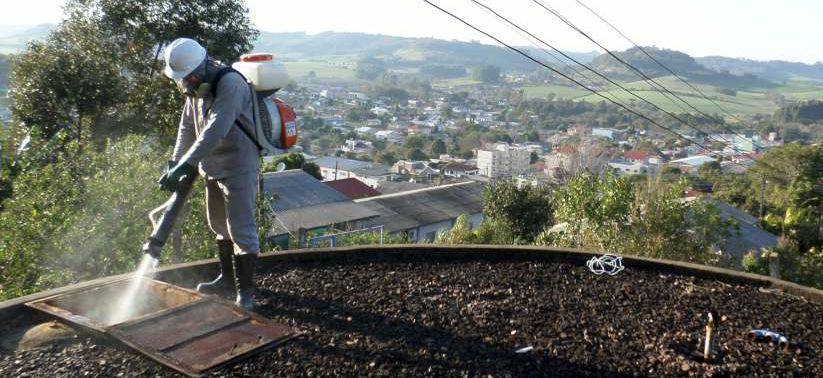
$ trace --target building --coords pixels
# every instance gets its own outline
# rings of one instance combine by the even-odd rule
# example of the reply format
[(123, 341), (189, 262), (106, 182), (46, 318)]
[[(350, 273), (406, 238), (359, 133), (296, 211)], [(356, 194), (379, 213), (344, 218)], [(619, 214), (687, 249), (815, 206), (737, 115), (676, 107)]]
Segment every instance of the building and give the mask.
[(273, 223), (267, 236), (268, 240), (282, 249), (287, 249), (290, 244), (299, 240), (307, 233), (315, 233), (333, 229), (353, 229), (363, 227), (367, 220), (377, 217), (378, 213), (362, 205), (356, 203), (350, 198), (301, 170), (297, 169), (280, 172), (266, 173), (262, 175), (262, 191), (267, 194), (276, 196), (272, 206), (274, 213)]
[(698, 168), (704, 164), (717, 161), (718, 160), (710, 156), (704, 155), (696, 155), (680, 159), (672, 160), (671, 163), (683, 169), (688, 172)]
[(372, 150), (373, 146), (371, 141), (364, 140), (360, 139), (347, 139), (345, 143), (340, 149), (345, 152), (360, 153), (366, 153)]
[(380, 214), (378, 217), (370, 219), (367, 223), (371, 226), (383, 226), (386, 233), (394, 235), (405, 235), (411, 243), (434, 241), (438, 233), (450, 230), (458, 216), (465, 214), (468, 218), (471, 228), (476, 228), (483, 220), (482, 210), (483, 206), (483, 184), (476, 182), (459, 183), (414, 190), (356, 200), (355, 203), (364, 205), (371, 210)]
[(341, 180), (326, 181), (323, 183), (342, 193), (352, 200), (357, 199), (371, 197), (381, 195), (379, 191), (354, 178), (339, 179)]
[(513, 146), (503, 143), (497, 143), (491, 149), (477, 150), (477, 166), (479, 174), (492, 178), (512, 177), (528, 171), (530, 160), (530, 153), (526, 148)]
[(374, 189), (379, 182), (391, 180), (393, 176), (388, 167), (381, 164), (337, 157), (321, 157), (314, 161), (320, 168), (324, 181), (337, 180), (347, 178), (356, 178)]
[(621, 140), (623, 137), (624, 131), (610, 128), (593, 128), (591, 135), (596, 136), (603, 137), (612, 140)]
[(645, 164), (639, 163), (630, 162), (622, 161), (614, 161), (607, 164), (612, 168), (613, 168), (616, 173), (624, 175), (645, 174), (649, 171), (649, 166)]
[(462, 163), (454, 161), (449, 161), (444, 164), (440, 169), (443, 174), (448, 177), (462, 178), (467, 176), (476, 175), (479, 173), (479, 169), (477, 167)]

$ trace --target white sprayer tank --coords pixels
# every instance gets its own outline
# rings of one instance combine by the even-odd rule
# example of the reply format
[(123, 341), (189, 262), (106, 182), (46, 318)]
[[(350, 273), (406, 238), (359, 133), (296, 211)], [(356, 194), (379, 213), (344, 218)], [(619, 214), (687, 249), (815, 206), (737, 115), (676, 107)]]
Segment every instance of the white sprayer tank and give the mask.
[(275, 60), (273, 55), (268, 53), (254, 53), (241, 56), (240, 60), (231, 66), (238, 71), (250, 81), (254, 86), (255, 90), (259, 92), (268, 91), (276, 91), (286, 86), (290, 79), (283, 63)]

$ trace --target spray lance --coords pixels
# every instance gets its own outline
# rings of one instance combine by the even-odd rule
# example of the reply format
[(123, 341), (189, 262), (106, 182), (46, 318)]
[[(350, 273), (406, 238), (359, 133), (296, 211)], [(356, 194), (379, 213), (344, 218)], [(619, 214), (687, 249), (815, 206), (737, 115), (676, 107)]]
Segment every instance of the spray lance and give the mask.
[(151, 234), (147, 239), (142, 248), (144, 253), (149, 255), (157, 260), (161, 251), (173, 229), (175, 223), (183, 208), (197, 176), (195, 173), (188, 175), (183, 175), (176, 186), (175, 190), (168, 200), (160, 206), (156, 208), (149, 213), (149, 218), (153, 226), (153, 230)]

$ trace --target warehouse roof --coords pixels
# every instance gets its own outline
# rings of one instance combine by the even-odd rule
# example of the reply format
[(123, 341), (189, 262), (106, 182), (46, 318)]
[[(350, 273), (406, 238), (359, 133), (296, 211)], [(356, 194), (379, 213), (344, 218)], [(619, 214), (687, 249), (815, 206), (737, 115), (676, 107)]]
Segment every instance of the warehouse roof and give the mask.
[(277, 195), (274, 207), (275, 211), (282, 211), (304, 207), (344, 201), (349, 201), (350, 199), (338, 191), (326, 185), (307, 173), (299, 169), (273, 173), (265, 173), (262, 178), (263, 182), (263, 190), (267, 193), (272, 193)]
[(267, 173), (263, 175), (263, 191), (277, 195), (274, 206), (276, 220), (272, 226), (271, 235), (278, 235), (297, 232), (301, 228), (309, 229), (362, 220), (375, 217), (379, 214), (363, 205), (354, 203), (350, 198), (301, 170), (289, 170), (275, 173)]
[(406, 230), (424, 225), (432, 224), (456, 218), (463, 214), (467, 215), (481, 213), (483, 206), (483, 184), (476, 182), (466, 182), (384, 195), (357, 200), (356, 203), (364, 205), (381, 215), (369, 222), (375, 225), (384, 225), (386, 232), (393, 232)]

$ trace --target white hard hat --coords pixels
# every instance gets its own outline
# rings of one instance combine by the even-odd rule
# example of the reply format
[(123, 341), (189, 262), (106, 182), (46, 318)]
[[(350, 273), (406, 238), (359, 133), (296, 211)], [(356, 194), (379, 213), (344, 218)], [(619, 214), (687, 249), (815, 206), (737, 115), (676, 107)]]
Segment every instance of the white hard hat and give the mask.
[(178, 38), (169, 44), (164, 51), (166, 65), (163, 73), (168, 77), (174, 80), (178, 80), (184, 78), (196, 69), (204, 60), (207, 54), (205, 49), (197, 42), (188, 38)]

